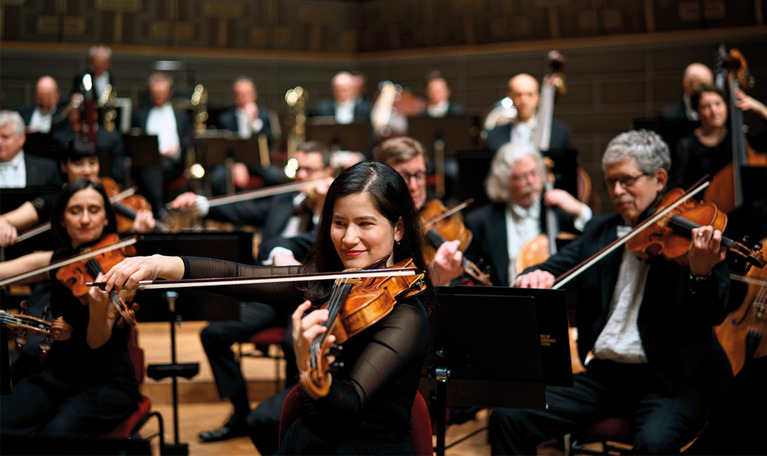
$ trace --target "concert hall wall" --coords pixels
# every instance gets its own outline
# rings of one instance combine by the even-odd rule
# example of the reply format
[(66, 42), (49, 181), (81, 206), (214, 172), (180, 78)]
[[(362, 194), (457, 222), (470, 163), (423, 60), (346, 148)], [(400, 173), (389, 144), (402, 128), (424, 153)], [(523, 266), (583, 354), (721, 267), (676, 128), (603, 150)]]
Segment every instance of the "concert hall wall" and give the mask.
[(112, 66), (117, 96), (130, 98), (135, 106), (145, 100), (145, 83), (157, 60), (181, 61), (185, 69), (175, 72), (177, 90), (189, 92), (196, 83), (205, 84), (211, 111), (231, 104), (231, 80), (240, 74), (252, 77), (258, 84), (259, 104), (285, 114), (285, 91), (299, 85), (309, 92), (308, 108), (330, 95), (329, 81), (334, 73), (345, 68), (366, 74), (368, 95), (375, 98), (378, 82), (389, 79), (422, 95), (423, 77), (430, 69), (442, 70), (452, 87), (452, 99), (481, 116), (505, 94), (508, 77), (525, 71), (539, 79), (549, 71), (545, 59), (548, 50), (557, 49), (566, 55), (567, 94), (558, 98), (554, 116), (568, 123), (582, 163), (594, 180), (594, 189), (601, 189), (599, 158), (606, 143), (616, 134), (631, 127), (633, 118), (654, 116), (665, 105), (681, 97), (681, 74), (685, 65), (696, 60), (714, 66), (718, 44), (741, 49), (757, 82), (750, 93), (763, 101), (767, 100), (767, 27), (763, 24), (767, 0), (656, 0), (634, 1), (612, 0), (302, 0), (169, 0), (161, 2), (132, 0), (3, 0), (0, 10), (0, 71), (1, 107), (8, 110), (33, 101), (34, 81), (46, 73), (57, 78), (64, 94), (69, 94), (73, 76), (86, 67), (88, 47), (101, 42), (113, 49)]

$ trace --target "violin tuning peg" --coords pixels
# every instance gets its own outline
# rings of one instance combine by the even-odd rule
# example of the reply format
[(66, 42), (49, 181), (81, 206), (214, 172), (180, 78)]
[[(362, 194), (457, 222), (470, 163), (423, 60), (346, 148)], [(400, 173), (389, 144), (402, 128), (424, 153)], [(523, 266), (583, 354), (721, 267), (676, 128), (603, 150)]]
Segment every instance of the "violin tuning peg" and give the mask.
[(51, 342), (49, 338), (46, 338), (40, 342), (38, 346), (45, 355), (50, 350), (52, 346)]
[(25, 331), (18, 333), (15, 338), (15, 340), (17, 348), (21, 348), (27, 344), (28, 340), (27, 336)]
[(43, 320), (47, 320), (48, 317), (50, 313), (50, 306), (46, 306), (43, 310), (41, 319), (42, 318)]
[(329, 353), (334, 356), (338, 357), (341, 353), (343, 349), (343, 346), (334, 344), (330, 348)]
[(23, 300), (19, 305), (21, 315), (27, 315), (29, 311), (29, 307), (28, 302), (27, 300)]

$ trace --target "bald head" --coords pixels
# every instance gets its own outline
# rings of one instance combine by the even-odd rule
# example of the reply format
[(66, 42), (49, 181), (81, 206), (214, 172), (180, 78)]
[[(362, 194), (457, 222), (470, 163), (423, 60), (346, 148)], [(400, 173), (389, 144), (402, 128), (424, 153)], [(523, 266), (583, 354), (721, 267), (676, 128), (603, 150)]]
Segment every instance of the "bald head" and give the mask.
[(56, 80), (49, 76), (42, 76), (37, 82), (35, 92), (36, 106), (45, 113), (49, 112), (55, 108), (59, 101), (60, 97), (59, 89)]
[(705, 65), (701, 63), (692, 63), (686, 67), (683, 77), (683, 90), (685, 94), (689, 96), (701, 87), (704, 86), (713, 84), (713, 75), (711, 70)]
[(508, 95), (512, 100), (518, 112), (518, 120), (525, 122), (535, 116), (539, 100), (539, 85), (536, 79), (528, 74), (522, 73), (512, 77), (509, 81), (509, 90)]
[(332, 78), (332, 89), (334, 97), (337, 102), (344, 102), (356, 96), (358, 89), (358, 82), (353, 75), (347, 72), (339, 72)]

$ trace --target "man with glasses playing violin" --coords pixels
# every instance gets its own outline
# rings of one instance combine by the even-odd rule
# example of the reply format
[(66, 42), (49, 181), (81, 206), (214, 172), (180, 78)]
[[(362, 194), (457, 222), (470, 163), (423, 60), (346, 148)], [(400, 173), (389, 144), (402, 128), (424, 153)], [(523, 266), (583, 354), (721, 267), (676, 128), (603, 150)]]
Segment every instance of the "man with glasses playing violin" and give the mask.
[[(722, 321), (728, 312), (730, 287), (721, 232), (710, 226), (693, 228), (688, 252), (680, 263), (658, 256), (642, 259), (623, 245), (577, 276), (568, 286), (577, 290), (578, 352), (586, 370), (575, 375), (573, 387), (546, 387), (547, 410), (495, 409), (490, 418), (490, 438), (493, 454), (535, 454), (536, 445), (548, 439), (585, 429), (591, 424), (612, 416), (628, 419), (631, 424), (633, 452), (637, 454), (675, 454), (702, 429), (712, 402), (722, 391), (732, 377), (729, 361), (710, 328)], [(556, 278), (588, 259), (641, 222), (665, 190), (670, 162), (669, 149), (657, 134), (646, 131), (631, 131), (615, 137), (608, 145), (602, 160), (607, 190), (617, 213), (598, 216), (586, 226), (584, 233), (543, 264), (529, 269), (516, 278), (515, 286), (531, 288), (552, 288)]]

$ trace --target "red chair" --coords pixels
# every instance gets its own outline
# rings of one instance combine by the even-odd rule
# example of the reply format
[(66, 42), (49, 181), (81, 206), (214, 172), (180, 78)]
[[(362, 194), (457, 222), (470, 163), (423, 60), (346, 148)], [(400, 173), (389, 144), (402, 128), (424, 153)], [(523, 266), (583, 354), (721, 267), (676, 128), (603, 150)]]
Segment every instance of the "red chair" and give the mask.
[[(632, 447), (632, 437), (631, 426), (629, 420), (621, 417), (615, 416), (606, 418), (600, 421), (593, 423), (580, 432), (571, 434), (565, 438), (565, 454), (612, 455), (630, 454)], [(588, 449), (583, 446), (584, 444), (596, 442), (601, 444), (602, 451), (594, 449)], [(681, 448), (678, 453), (682, 453), (690, 447), (697, 439), (701, 431), (688, 443)]]
[(272, 355), (269, 350), (272, 345), (279, 347), (281, 349), (285, 339), (286, 333), (286, 328), (282, 327), (272, 327), (260, 331), (250, 337), (246, 343), (250, 343), (254, 345), (256, 350), (252, 351), (243, 351), (243, 345), (240, 343), (238, 353), (240, 357), (270, 358), (275, 360), (275, 392), (281, 391), (285, 388), (280, 369), (280, 361), (285, 359), (281, 351), (276, 355)]
[[(147, 437), (149, 439), (158, 436), (160, 440), (160, 448), (164, 448), (164, 424), (162, 416), (159, 412), (151, 410), (152, 405), (149, 397), (143, 396), (142, 401), (138, 404), (138, 408), (121, 423), (112, 430), (102, 435), (101, 438), (112, 439), (134, 439), (141, 438), (139, 431), (152, 417), (156, 418), (158, 422), (158, 432)], [(132, 329), (128, 341), (129, 355), (134, 366), (135, 376), (139, 385), (143, 383), (144, 375), (144, 352), (142, 348), (137, 345), (135, 329)]]
[[(433, 450), (432, 428), (427, 405), (420, 392), (417, 392), (411, 410), (411, 428), (407, 440), (417, 456), (433, 456)], [(297, 418), (299, 414), (299, 391), (297, 386), (291, 390), (284, 403), (281, 412), (279, 426), (279, 442), (281, 442), (287, 430), (290, 426)]]

